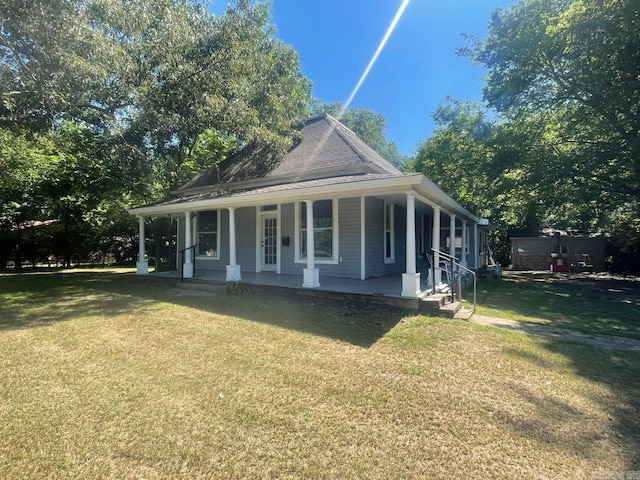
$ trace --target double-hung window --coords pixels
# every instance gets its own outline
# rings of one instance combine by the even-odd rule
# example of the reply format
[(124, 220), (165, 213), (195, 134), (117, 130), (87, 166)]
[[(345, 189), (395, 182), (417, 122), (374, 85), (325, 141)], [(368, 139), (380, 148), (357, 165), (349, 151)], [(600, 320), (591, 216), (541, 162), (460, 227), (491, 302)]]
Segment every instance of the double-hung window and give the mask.
[[(313, 202), (314, 259), (320, 263), (333, 263), (336, 259), (337, 247), (336, 242), (337, 230), (334, 205), (334, 200), (318, 200)], [(297, 238), (298, 262), (307, 258), (307, 211), (305, 202), (301, 202), (298, 206), (297, 225)]]
[(384, 241), (385, 263), (395, 263), (395, 255), (394, 222), (394, 205), (390, 203), (385, 202), (384, 209)]
[(219, 210), (203, 211), (197, 213), (196, 229), (197, 256), (215, 259), (219, 259)]

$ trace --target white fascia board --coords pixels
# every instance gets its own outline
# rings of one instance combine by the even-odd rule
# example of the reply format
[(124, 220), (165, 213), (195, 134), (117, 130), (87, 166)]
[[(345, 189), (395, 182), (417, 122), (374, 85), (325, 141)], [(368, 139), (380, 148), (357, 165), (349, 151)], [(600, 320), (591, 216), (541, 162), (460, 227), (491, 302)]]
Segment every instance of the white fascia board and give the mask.
[(288, 203), (310, 199), (337, 198), (345, 198), (366, 195), (381, 195), (393, 193), (403, 193), (409, 190), (414, 190), (430, 204), (440, 206), (443, 210), (466, 218), (476, 223), (481, 224), (483, 220), (470, 213), (446, 194), (434, 183), (420, 172), (396, 177), (358, 181), (311, 187), (304, 187), (261, 193), (248, 192), (234, 195), (227, 197), (166, 205), (133, 208), (128, 210), (131, 215), (138, 215), (157, 216), (175, 213), (231, 207), (247, 207), (270, 204)]
[(128, 210), (130, 214), (135, 215), (157, 216), (166, 214), (231, 207), (246, 207), (271, 204), (288, 203), (310, 199), (341, 198), (358, 197), (362, 195), (381, 195), (391, 193), (404, 192), (419, 185), (423, 174), (412, 174), (395, 177), (349, 182), (320, 186), (295, 188), (273, 192), (255, 193), (248, 192), (227, 197), (188, 202), (154, 206), (133, 208)]
[(450, 213), (452, 213), (468, 219), (476, 223), (480, 223), (481, 219), (471, 213), (460, 205), (445, 193), (433, 182), (421, 173), (422, 180), (419, 186), (416, 190), (428, 200), (434, 203)]

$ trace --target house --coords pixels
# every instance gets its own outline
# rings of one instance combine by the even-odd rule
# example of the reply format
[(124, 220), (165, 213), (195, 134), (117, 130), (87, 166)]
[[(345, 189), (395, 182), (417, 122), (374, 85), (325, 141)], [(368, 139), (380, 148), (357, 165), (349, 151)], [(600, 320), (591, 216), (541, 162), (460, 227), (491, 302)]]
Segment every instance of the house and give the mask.
[[(187, 250), (180, 261), (185, 277), (193, 277), (194, 265), (197, 272), (222, 271), (228, 281), (240, 281), (244, 272), (269, 272), (274, 276), (298, 276), (300, 288), (318, 288), (328, 278), (367, 280), (374, 277), (395, 276), (402, 296), (417, 298), (431, 283), (424, 271), (424, 258), (434, 249), (456, 256), (462, 265), (477, 269), (486, 263), (486, 220), (478, 218), (458, 204), (422, 174), (404, 174), (369, 147), (350, 130), (331, 116), (325, 115), (308, 121), (300, 131), (301, 139), (283, 158), (272, 159), (266, 151), (247, 146), (222, 163), (207, 170), (173, 192), (174, 198), (160, 203), (131, 209), (130, 213), (139, 216), (140, 236), (138, 274), (146, 274), (144, 223), (147, 217), (170, 216), (178, 220), (179, 251)], [(438, 270), (434, 276), (436, 284), (442, 279)]]
[(594, 271), (603, 271), (607, 268), (605, 264), (606, 250), (606, 239), (605, 235), (547, 228), (535, 233), (513, 231), (508, 233), (512, 248), (511, 260), (514, 270), (549, 270), (553, 259), (555, 271), (570, 271), (572, 264), (574, 267), (585, 263), (591, 265)]

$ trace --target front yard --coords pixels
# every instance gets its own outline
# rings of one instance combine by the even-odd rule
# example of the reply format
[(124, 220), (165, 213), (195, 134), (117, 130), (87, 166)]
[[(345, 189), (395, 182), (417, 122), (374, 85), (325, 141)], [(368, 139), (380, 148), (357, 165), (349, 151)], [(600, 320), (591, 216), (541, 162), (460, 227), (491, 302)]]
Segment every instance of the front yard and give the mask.
[(352, 309), (295, 298), (214, 294), (185, 295), (172, 284), (123, 273), (72, 273), (61, 279), (49, 274), (0, 277), (0, 478), (314, 478), (586, 478), (640, 471), (640, 355), (542, 339), (458, 321), (399, 315), (389, 311)]
[(550, 325), (590, 333), (617, 335), (640, 339), (640, 278), (621, 279), (604, 274), (589, 275), (581, 274), (553, 274), (546, 272), (506, 272), (502, 278), (496, 280), (480, 281), (478, 289), (479, 314), (521, 321)]

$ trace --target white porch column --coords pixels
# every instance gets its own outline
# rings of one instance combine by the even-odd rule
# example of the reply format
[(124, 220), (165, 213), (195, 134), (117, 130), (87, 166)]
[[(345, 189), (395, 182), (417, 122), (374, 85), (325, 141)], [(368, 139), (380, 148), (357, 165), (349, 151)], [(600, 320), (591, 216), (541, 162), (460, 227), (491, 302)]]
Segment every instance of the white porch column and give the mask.
[(136, 275), (148, 275), (148, 263), (145, 259), (145, 232), (144, 217), (139, 215), (139, 247), (138, 260), (136, 264)]
[(185, 237), (184, 248), (189, 250), (185, 250), (183, 254), (183, 270), (185, 278), (192, 278), (194, 274), (194, 266), (192, 262), (193, 249), (188, 249), (193, 246), (192, 238), (193, 238), (192, 230), (191, 211), (185, 211)]
[(365, 281), (366, 277), (366, 211), (365, 213), (366, 205), (366, 197), (362, 196), (360, 198), (360, 264), (360, 279)]
[(450, 218), (449, 237), (450, 241), (449, 250), (449, 254), (451, 257), (455, 257), (456, 245), (455, 247), (456, 235), (456, 214), (450, 214)]
[(473, 255), (474, 267), (476, 270), (480, 268), (479, 261), (479, 255), (478, 234), (478, 224), (474, 222), (473, 230), (474, 242), (474, 251)]
[(175, 217), (176, 223), (176, 236), (175, 257), (175, 268), (176, 270), (180, 270), (181, 266), (179, 262), (180, 262), (180, 256), (178, 252), (179, 252), (180, 248), (179, 234), (180, 230), (180, 225), (181, 221), (180, 217)]
[(467, 257), (468, 243), (467, 220), (463, 220), (462, 225), (462, 242), (461, 257), (460, 262), (462, 266), (467, 266)]
[(435, 267), (434, 276), (434, 287), (437, 287), (441, 282), (441, 272), (438, 267), (439, 267), (439, 256), (437, 252), (441, 251), (440, 250), (440, 214), (441, 210), (440, 207), (434, 206), (433, 209), (432, 241), (432, 248), (435, 250), (434, 255), (434, 269)]
[(306, 208), (306, 231), (307, 235), (306, 242), (307, 268), (303, 269), (303, 288), (316, 288), (320, 286), (319, 277), (319, 269), (315, 267), (315, 256), (314, 233), (313, 202), (313, 200), (305, 200)]
[(237, 265), (236, 250), (236, 242), (235, 219), (235, 207), (228, 207), (229, 215), (229, 255), (230, 253), (229, 263), (226, 267), (226, 281), (241, 281), (241, 269), (240, 265)]
[(402, 276), (402, 296), (417, 298), (421, 292), (420, 285), (420, 273), (416, 273), (416, 268), (415, 215), (415, 194), (410, 191), (407, 195), (406, 222), (406, 271)]

